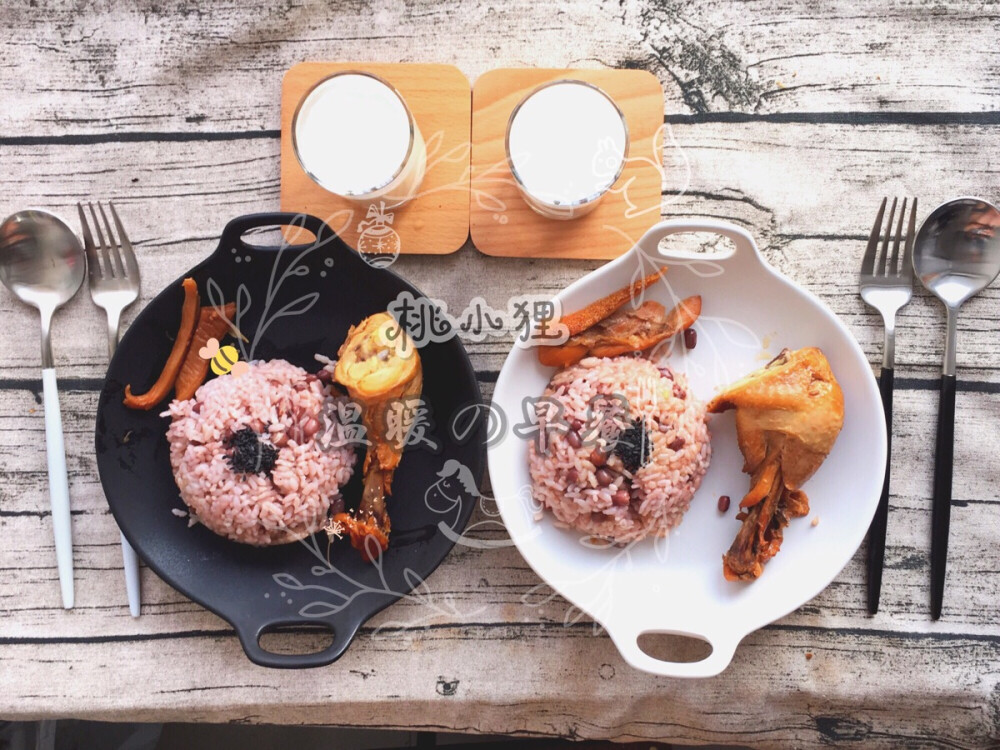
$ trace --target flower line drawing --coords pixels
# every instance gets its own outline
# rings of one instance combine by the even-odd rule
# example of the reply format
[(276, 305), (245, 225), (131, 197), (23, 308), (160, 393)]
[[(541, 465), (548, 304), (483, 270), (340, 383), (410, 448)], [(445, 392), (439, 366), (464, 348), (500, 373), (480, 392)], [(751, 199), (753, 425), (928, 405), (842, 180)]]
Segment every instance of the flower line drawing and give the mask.
[[(411, 568), (407, 567), (401, 572), (408, 591), (398, 591), (389, 583), (384, 566), (384, 558), (377, 554), (371, 555), (371, 565), (377, 573), (377, 582), (373, 585), (367, 584), (333, 564), (322, 549), (315, 534), (299, 541), (318, 562), (309, 571), (317, 579), (333, 576), (354, 590), (349, 593), (321, 583), (306, 583), (290, 573), (276, 573), (271, 578), (285, 590), (311, 593), (317, 596), (298, 610), (300, 616), (310, 619), (320, 619), (337, 615), (360, 598), (368, 596), (391, 596), (426, 608), (422, 615), (413, 620), (405, 622), (397, 620), (383, 622), (373, 632), (374, 637), (384, 630), (403, 631), (426, 627), (441, 617), (456, 620), (473, 618), (484, 609), (485, 605), (468, 612), (461, 611), (452, 594), (438, 595), (429, 587), (424, 579)], [(431, 487), (441, 489), (443, 478), (466, 472), (459, 481), (464, 485), (469, 482), (473, 484), (471, 471), (456, 461), (448, 460), (439, 473), (439, 480)], [(464, 538), (455, 529), (461, 515), (457, 511), (450, 524), (440, 521), (437, 528), (454, 539)], [(447, 491), (438, 495), (448, 503), (440, 512), (446, 513), (459, 507), (463, 499), (450, 496)], [(332, 536), (339, 536), (340, 529), (331, 528)], [(483, 544), (481, 548), (491, 546)]]
[[(253, 361), (257, 347), (266, 332), (274, 322), (282, 318), (304, 314), (316, 304), (320, 295), (320, 291), (312, 291), (286, 303), (277, 310), (271, 311), (286, 279), (308, 275), (310, 270), (304, 259), (329, 242), (331, 238), (316, 237), (314, 242), (307, 245), (295, 255), (279, 275), (278, 271), (287, 252), (291, 246), (284, 235), (274, 255), (261, 316), (252, 336), (248, 339), (242, 323), (252, 304), (251, 295), (245, 282), (239, 283), (236, 293), (236, 310), (234, 319), (230, 324), (231, 332), (238, 343), (244, 361)], [(220, 310), (226, 303), (221, 287), (215, 279), (209, 278), (206, 283), (210, 304)], [(297, 230), (305, 228), (305, 215), (300, 214), (287, 225)]]
[[(410, 592), (392, 591), (380, 556), (374, 556), (377, 581), (370, 586), (330, 563), (315, 535), (300, 541), (318, 561), (310, 570), (317, 579), (335, 576), (355, 590), (347, 594), (323, 583), (307, 583), (288, 573), (276, 573), (273, 580), (285, 590), (314, 593), (317, 598), (300, 608), (299, 615), (312, 619), (335, 615), (362, 596), (391, 595), (420, 606), (426, 612), (410, 622), (385, 621), (374, 631), (421, 628), (441, 617), (456, 619), (476, 616), (484, 607), (463, 614), (451, 594), (436, 595), (422, 578), (409, 567), (401, 573)], [(486, 504), (494, 499), (478, 491), (470, 471), (455, 460), (445, 461), (435, 482), (424, 494), (429, 509), (443, 516), (436, 527), (456, 543), (480, 549), (513, 545), (497, 512)], [(276, 255), (269, 280), (260, 324), (250, 341), (239, 343), (245, 359), (250, 361), (264, 333), (276, 320), (308, 312), (318, 301), (319, 292), (311, 292), (274, 309), (279, 290), (287, 279), (310, 273), (304, 261), (317, 245), (299, 251), (279, 274), (279, 266), (289, 246), (284, 242)], [(399, 236), (392, 227), (394, 205), (368, 206), (366, 218), (358, 224), (358, 232), (367, 238), (360, 248), (363, 257), (371, 255), (398, 257)], [(498, 332), (502, 311), (492, 310), (480, 296), (463, 315), (452, 318), (452, 331), (478, 342)], [(680, 199), (690, 184), (691, 166), (668, 124), (664, 124), (653, 139), (653, 157), (633, 156), (628, 161), (655, 163), (664, 185), (666, 174), (662, 158), (667, 138), (678, 154), (686, 172), (684, 186), (668, 199), (664, 189), (658, 211)], [(472, 186), (472, 199), (477, 206), (494, 212), (495, 218), (505, 213), (508, 207), (502, 199), (477, 185), (515, 185), (505, 160), (489, 166)], [(440, 153), (444, 133), (436, 133), (426, 140), (428, 172), (437, 164), (463, 160), (467, 163), (459, 182), (469, 180), (468, 144)], [(617, 549), (613, 557), (588, 578), (602, 576), (601, 605), (594, 613), (596, 630), (602, 615), (612, 604), (613, 592), (602, 572), (617, 565), (630, 565), (632, 543)], [(471, 497), (478, 501), (484, 517), (459, 534), (456, 529), (463, 501)], [(545, 595), (548, 584), (537, 583), (521, 599), (526, 606), (540, 606), (560, 596), (553, 590)], [(249, 290), (242, 283), (237, 289), (237, 310), (234, 326), (236, 335), (251, 303)], [(633, 180), (627, 179), (615, 190), (625, 198), (627, 219), (654, 209), (639, 209), (628, 195)], [(691, 260), (691, 271), (706, 278), (722, 272), (720, 265), (707, 260)], [(340, 232), (354, 223), (354, 211), (348, 210), (333, 213), (326, 221)], [(504, 539), (476, 539), (467, 534), (494, 525), (504, 534)], [(224, 305), (221, 290), (213, 280), (209, 280), (209, 298), (215, 306)], [(563, 621), (567, 626), (581, 620), (586, 614), (571, 604)], [(506, 433), (506, 415), (494, 416), (492, 409), (487, 417), (502, 436)], [(666, 558), (667, 538), (655, 540), (656, 552)], [(580, 543), (598, 547), (611, 546), (591, 537), (583, 537)], [(637, 274), (654, 261), (640, 252)], [(455, 184), (435, 187), (417, 195), (455, 188)], [(526, 487), (523, 499), (532, 504), (530, 487)], [(624, 234), (618, 227), (606, 226), (607, 230)], [(374, 253), (365, 252), (369, 243), (373, 243)], [(443, 302), (438, 309), (447, 315)], [(719, 326), (728, 337), (727, 326)], [(559, 316), (558, 307), (550, 318)]]
[[(603, 629), (601, 622), (609, 616), (614, 604), (615, 572), (620, 566), (626, 573), (633, 564), (632, 548), (646, 540), (637, 540), (621, 545), (591, 536), (583, 536), (578, 539), (580, 544), (594, 550), (615, 550), (614, 554), (600, 566), (581, 578), (572, 582), (574, 586), (593, 583), (591, 591), (597, 591), (597, 595), (591, 599), (591, 611), (587, 612), (569, 601), (563, 620), (563, 627), (570, 627), (589, 617), (593, 618), (593, 632), (598, 635)], [(523, 605), (537, 609), (563, 598), (558, 589), (566, 590), (570, 588), (564, 581), (556, 581), (551, 584), (543, 581), (533, 586), (519, 598)], [(665, 562), (669, 555), (669, 536), (654, 537), (653, 548), (659, 562)]]
[(422, 628), (432, 624), (439, 617), (454, 619), (473, 618), (486, 607), (481, 607), (471, 612), (461, 612), (452, 594), (436, 595), (423, 578), (410, 568), (405, 568), (402, 574), (410, 592), (395, 591), (388, 581), (380, 558), (376, 558), (373, 564), (378, 573), (378, 585), (371, 586), (360, 581), (328, 562), (315, 544), (315, 536), (302, 542), (322, 562), (312, 568), (311, 572), (315, 577), (336, 576), (357, 589), (349, 594), (332, 587), (316, 583), (304, 583), (292, 574), (278, 573), (273, 575), (273, 580), (285, 590), (300, 592), (310, 592), (320, 595), (298, 610), (299, 615), (308, 619), (320, 619), (333, 616), (343, 611), (357, 599), (367, 596), (394, 596), (401, 600), (427, 607), (427, 611), (417, 619), (407, 622), (392, 620), (381, 623), (372, 634), (377, 637), (383, 629), (394, 631)]

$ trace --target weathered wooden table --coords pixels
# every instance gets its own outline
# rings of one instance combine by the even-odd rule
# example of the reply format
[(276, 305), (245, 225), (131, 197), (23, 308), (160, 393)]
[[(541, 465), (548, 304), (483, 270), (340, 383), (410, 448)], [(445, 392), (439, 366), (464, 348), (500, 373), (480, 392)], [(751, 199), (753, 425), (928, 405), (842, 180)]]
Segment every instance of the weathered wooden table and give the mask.
[[(472, 79), (494, 66), (642, 66), (660, 76), (673, 143), (666, 150), (665, 216), (726, 218), (750, 229), (774, 266), (824, 299), (843, 318), (875, 363), (880, 359), (881, 325), (857, 296), (857, 269), (872, 215), (882, 195), (918, 195), (924, 214), (937, 202), (962, 193), (997, 198), (1000, 124), (1000, 15), (995, 5), (807, 3), (623, 2), (383, 3), (238, 2), (36, 3), (32, 0), (0, 6), (0, 214), (35, 205), (70, 215), (77, 199), (115, 197), (139, 249), (144, 301), (212, 249), (223, 223), (237, 214), (278, 208), (278, 92), (283, 71), (299, 60), (453, 61)], [(454, 551), (428, 582), (453, 597), (461, 616), (435, 619), (406, 639), (369, 636), (380, 621), (414, 622), (428, 613), (404, 601), (377, 618), (335, 666), (306, 672), (268, 671), (248, 663), (228, 625), (143, 571), (144, 613), (134, 621), (126, 609), (118, 536), (95, 474), (93, 416), (105, 366), (104, 320), (84, 291), (56, 317), (54, 339), (61, 384), (73, 508), (77, 607), (61, 610), (48, 509), (36, 316), (5, 292), (0, 302), (0, 716), (337, 724), (538, 735), (736, 742), (762, 747), (822, 744), (980, 747), (1000, 742), (1000, 546), (997, 421), (1000, 417), (1000, 293), (996, 285), (971, 302), (961, 317), (953, 521), (945, 617), (929, 619), (930, 493), (943, 313), (923, 291), (902, 313), (899, 329), (892, 492), (882, 610), (875, 618), (865, 613), (863, 550), (819, 598), (745, 640), (723, 676), (699, 682), (669, 681), (633, 671), (588, 621), (564, 627), (567, 605), (558, 598), (543, 608), (526, 607), (521, 598), (538, 581), (514, 549)], [(460, 309), (476, 292), (498, 307), (515, 291), (554, 292), (596, 263), (490, 259), (467, 247), (451, 257), (403, 257), (396, 268), (424, 290)], [(510, 340), (470, 347), (487, 397)]]

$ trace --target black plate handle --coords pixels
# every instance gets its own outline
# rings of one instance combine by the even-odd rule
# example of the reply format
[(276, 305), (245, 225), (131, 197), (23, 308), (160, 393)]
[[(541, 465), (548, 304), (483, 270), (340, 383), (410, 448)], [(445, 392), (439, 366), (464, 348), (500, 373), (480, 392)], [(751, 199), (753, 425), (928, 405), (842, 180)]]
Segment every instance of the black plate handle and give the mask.
[(332, 244), (338, 251), (347, 249), (346, 244), (338, 241), (335, 231), (321, 219), (310, 214), (286, 212), (269, 212), (240, 216), (229, 221), (223, 230), (220, 240), (219, 248), (225, 250), (236, 248), (247, 251), (256, 249), (261, 250), (277, 251), (281, 246), (272, 246), (250, 245), (242, 240), (242, 236), (251, 229), (270, 226), (287, 226), (304, 228), (314, 235), (316, 243), (305, 243), (299, 246)]
[[(321, 618), (311, 619), (291, 616), (255, 623), (244, 622), (235, 624), (237, 635), (248, 658), (257, 665), (268, 668), (291, 669), (313, 668), (327, 665), (338, 659), (351, 643), (359, 627), (359, 623), (353, 622), (348, 618), (333, 619)], [(333, 642), (326, 648), (316, 652), (300, 654), (281, 654), (265, 650), (260, 644), (261, 636), (277, 627), (296, 626), (322, 626), (329, 629), (333, 635)]]

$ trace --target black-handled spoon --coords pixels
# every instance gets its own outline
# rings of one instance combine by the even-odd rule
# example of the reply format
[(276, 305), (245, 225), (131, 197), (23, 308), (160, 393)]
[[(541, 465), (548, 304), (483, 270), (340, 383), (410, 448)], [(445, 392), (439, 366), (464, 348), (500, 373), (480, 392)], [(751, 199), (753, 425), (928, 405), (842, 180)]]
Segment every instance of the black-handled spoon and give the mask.
[(962, 304), (990, 284), (1000, 272), (1000, 210), (985, 200), (968, 197), (945, 202), (926, 218), (917, 234), (913, 257), (914, 269), (922, 284), (945, 304), (947, 325), (937, 435), (933, 491), (931, 563), (931, 615), (936, 621), (941, 615), (946, 572), (952, 490), (956, 388), (956, 336), (958, 311)]

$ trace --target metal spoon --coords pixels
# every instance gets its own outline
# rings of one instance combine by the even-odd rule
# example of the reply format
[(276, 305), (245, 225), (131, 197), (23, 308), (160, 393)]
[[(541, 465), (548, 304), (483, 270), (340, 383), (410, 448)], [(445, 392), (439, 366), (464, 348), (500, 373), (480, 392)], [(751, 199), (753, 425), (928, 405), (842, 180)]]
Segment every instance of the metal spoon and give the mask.
[(50, 341), (50, 330), (53, 313), (78, 291), (85, 275), (85, 255), (79, 241), (71, 229), (59, 218), (44, 211), (31, 210), (15, 213), (0, 224), (0, 279), (20, 300), (39, 309), (42, 326), (41, 350), (48, 472), (53, 527), (63, 606), (67, 609), (72, 608), (74, 598), (72, 544), (67, 471), (56, 378)]
[(916, 237), (913, 258), (914, 269), (922, 284), (945, 304), (947, 325), (936, 448), (932, 526), (931, 578), (931, 612), (934, 620), (941, 616), (946, 568), (952, 485), (954, 422), (956, 387), (956, 327), (958, 310), (963, 303), (990, 284), (1000, 272), (1000, 210), (985, 200), (970, 197), (952, 200), (936, 208), (924, 221)]

